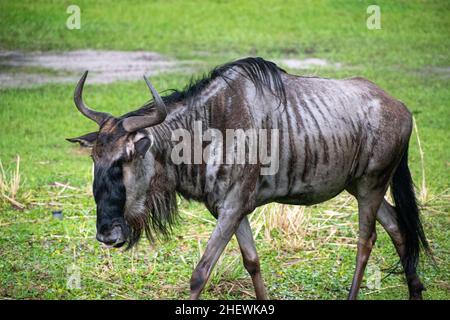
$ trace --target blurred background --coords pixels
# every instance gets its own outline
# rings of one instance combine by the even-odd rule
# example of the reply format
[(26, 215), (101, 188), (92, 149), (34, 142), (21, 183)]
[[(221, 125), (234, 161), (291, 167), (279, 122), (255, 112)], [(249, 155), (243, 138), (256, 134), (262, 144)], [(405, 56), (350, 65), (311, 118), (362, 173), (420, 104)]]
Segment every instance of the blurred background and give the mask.
[[(188, 297), (190, 275), (201, 255), (215, 221), (202, 205), (179, 200), (181, 220), (171, 240), (154, 244), (142, 241), (139, 247), (129, 251), (110, 250), (95, 241), (95, 206), (91, 193), (91, 161), (86, 151), (68, 143), (64, 139), (95, 130), (95, 125), (77, 112), (72, 99), (74, 86), (84, 70), (90, 70), (84, 97), (90, 107), (117, 115), (136, 109), (149, 99), (142, 74), (149, 75), (159, 92), (182, 87), (217, 65), (245, 56), (261, 56), (296, 74), (340, 78), (354, 76), (366, 77), (406, 104), (415, 116), (415, 128), (410, 144), (410, 163), (418, 197), (421, 202), (425, 229), (436, 257), (437, 269), (426, 258), (421, 263), (420, 274), (427, 288), (424, 297), (430, 299), (450, 299), (450, 230), (449, 155), (450, 1), (307, 1), (17, 1), (1, 0), (0, 9), (0, 299), (167, 299)], [(355, 200), (345, 193), (330, 201), (313, 207), (294, 207), (271, 204), (256, 210), (251, 219), (269, 296), (274, 299), (345, 299), (351, 282), (356, 252), (357, 217)], [(407, 299), (407, 289), (395, 251), (386, 233), (379, 228), (379, 237), (372, 255), (360, 295), (360, 299)], [(220, 260), (204, 293), (203, 298), (252, 299), (254, 295), (251, 281), (242, 265), (237, 243), (234, 239)]]

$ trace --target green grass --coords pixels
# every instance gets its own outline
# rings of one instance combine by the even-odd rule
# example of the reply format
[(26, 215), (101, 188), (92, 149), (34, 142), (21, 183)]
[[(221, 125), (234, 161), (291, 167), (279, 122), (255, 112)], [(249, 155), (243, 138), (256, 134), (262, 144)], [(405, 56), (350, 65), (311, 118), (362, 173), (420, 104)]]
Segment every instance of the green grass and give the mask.
[[(61, 1), (1, 1), (0, 37), (2, 46), (15, 49), (62, 50), (82, 48), (136, 50), (152, 50), (180, 56), (195, 56), (197, 51), (210, 52), (221, 55), (225, 52), (234, 55), (304, 55), (308, 53), (344, 60), (349, 63), (376, 66), (401, 64), (412, 68), (427, 65), (446, 65), (448, 58), (446, 54), (449, 50), (448, 35), (450, 24), (448, 15), (450, 4), (446, 1), (351, 1), (265, 1), (264, 5), (256, 1), (130, 1), (119, 4), (109, 1), (76, 1), (81, 10), (81, 29), (69, 31), (66, 27), (66, 7), (72, 3)], [(380, 4), (382, 14), (382, 31), (371, 31), (366, 28), (366, 7), (371, 4)]]
[[(425, 158), (425, 173), (421, 169), (421, 163), (416, 136), (411, 139), (410, 164), (417, 186), (425, 174), (429, 200), (423, 210), (425, 226), (438, 262), (437, 270), (427, 262), (421, 264), (421, 275), (428, 289), (424, 297), (431, 299), (450, 299), (449, 130), (449, 76), (436, 71), (436, 67), (449, 68), (450, 4), (446, 1), (376, 1), (382, 10), (382, 30), (370, 31), (365, 27), (366, 7), (373, 2), (357, 1), (271, 1), (263, 6), (255, 2), (135, 1), (124, 3), (101, 1), (77, 1), (82, 11), (82, 29), (69, 31), (65, 26), (67, 2), (1, 1), (0, 6), (0, 48), (11, 50), (45, 50), (96, 49), (151, 50), (178, 57), (203, 60), (208, 67), (242, 56), (261, 55), (267, 58), (290, 57), (294, 58), (317, 57), (343, 63), (342, 70), (319, 69), (312, 72), (325, 77), (344, 77), (356, 75), (367, 77), (407, 104), (415, 117)], [(13, 170), (15, 155), (21, 155), (21, 188), (17, 199), (27, 204), (27, 209), (18, 212), (6, 202), (0, 202), (0, 297), (49, 299), (118, 298), (188, 298), (190, 274), (214, 225), (200, 219), (212, 219), (202, 205), (182, 202), (181, 222), (171, 240), (151, 246), (144, 240), (137, 250), (125, 252), (102, 248), (95, 240), (95, 205), (90, 194), (91, 166), (89, 157), (63, 139), (95, 130), (95, 126), (76, 111), (72, 99), (74, 85), (52, 84), (30, 89), (9, 89), (0, 91), (0, 158), (6, 169)], [(350, 283), (354, 266), (357, 216), (354, 201), (338, 211), (343, 214), (330, 222), (326, 230), (330, 231), (337, 222), (344, 224), (330, 240), (336, 244), (323, 243), (329, 234), (314, 231), (319, 219), (326, 216), (326, 210), (338, 210), (342, 196), (336, 200), (307, 209), (311, 215), (304, 247), (293, 248), (274, 233), (272, 244), (267, 241), (262, 230), (256, 239), (269, 296), (278, 299), (344, 299)], [(85, 96), (88, 104), (117, 115), (136, 108), (149, 98), (144, 82), (118, 82), (110, 85), (87, 85)], [(253, 298), (251, 282), (242, 266), (234, 240), (203, 296), (207, 298)], [(360, 299), (402, 299), (408, 296), (402, 276), (395, 274), (382, 281), (380, 291), (363, 287)], [(385, 232), (378, 228), (379, 238), (369, 264), (380, 267), (383, 277), (388, 268), (396, 263), (397, 258)], [(170, 74), (152, 78), (158, 88), (180, 88), (189, 80), (190, 74)], [(74, 262), (80, 269), (82, 289), (66, 289), (67, 269)], [(63, 209), (64, 220), (53, 219), (51, 210)], [(64, 190), (54, 186), (56, 181), (78, 188)], [(47, 72), (35, 68), (19, 72)], [(0, 72), (9, 71), (9, 67), (1, 67)]]

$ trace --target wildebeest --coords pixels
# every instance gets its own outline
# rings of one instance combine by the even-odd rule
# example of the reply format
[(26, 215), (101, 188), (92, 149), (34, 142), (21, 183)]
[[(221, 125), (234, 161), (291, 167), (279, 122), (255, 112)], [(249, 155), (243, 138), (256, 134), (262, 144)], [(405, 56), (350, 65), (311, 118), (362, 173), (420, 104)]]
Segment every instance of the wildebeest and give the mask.
[[(202, 202), (217, 220), (217, 224), (207, 244), (204, 254), (193, 272), (190, 283), (191, 299), (198, 298), (216, 262), (233, 235), (237, 237), (246, 270), (251, 275), (257, 299), (267, 298), (260, 270), (260, 265), (247, 215), (257, 207), (272, 202), (300, 205), (310, 205), (326, 201), (346, 190), (357, 199), (359, 214), (359, 232), (356, 267), (349, 295), (349, 299), (356, 299), (366, 265), (376, 239), (375, 222), (379, 222), (389, 234), (398, 253), (405, 272), (411, 299), (421, 299), (424, 288), (416, 272), (421, 247), (429, 248), (420, 220), (407, 159), (409, 141), (412, 129), (412, 116), (403, 103), (393, 98), (373, 83), (363, 78), (352, 78), (340, 80), (291, 75), (270, 62), (260, 58), (246, 58), (217, 67), (199, 81), (193, 82), (181, 91), (175, 91), (161, 98), (148, 79), (145, 79), (154, 99), (136, 110), (119, 117), (89, 109), (83, 102), (82, 94), (87, 72), (82, 77), (75, 90), (74, 99), (78, 110), (99, 125), (99, 131), (68, 140), (92, 147), (94, 166), (93, 194), (97, 205), (97, 240), (117, 248), (127, 243), (128, 248), (136, 244), (143, 232), (151, 240), (168, 233), (176, 217), (177, 208), (176, 195)], [(274, 174), (262, 175), (263, 165), (259, 157), (255, 163), (213, 163), (202, 160), (198, 163), (174, 163), (171, 154), (176, 142), (171, 139), (171, 133), (180, 128), (194, 134), (194, 123), (200, 123), (203, 129), (213, 128), (224, 134), (229, 129), (279, 129), (278, 141), (267, 140), (266, 147), (276, 146), (279, 150), (278, 169)], [(390, 185), (395, 207), (383, 199)], [(234, 142), (222, 148), (228, 152), (238, 147)]]

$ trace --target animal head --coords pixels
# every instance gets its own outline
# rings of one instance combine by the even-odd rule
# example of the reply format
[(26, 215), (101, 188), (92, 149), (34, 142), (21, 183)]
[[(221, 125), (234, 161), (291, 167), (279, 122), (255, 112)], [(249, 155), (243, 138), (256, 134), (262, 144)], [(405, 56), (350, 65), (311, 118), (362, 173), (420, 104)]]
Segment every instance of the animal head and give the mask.
[(149, 199), (147, 194), (151, 178), (156, 175), (156, 164), (152, 153), (148, 152), (152, 144), (152, 138), (145, 129), (163, 122), (167, 114), (164, 102), (148, 79), (144, 77), (154, 99), (153, 107), (148, 109), (141, 115), (133, 115), (117, 118), (107, 113), (92, 110), (83, 102), (82, 93), (87, 74), (87, 70), (78, 83), (74, 95), (75, 105), (81, 113), (99, 125), (99, 130), (76, 138), (66, 139), (71, 142), (76, 142), (83, 146), (92, 148), (92, 157), (94, 164), (94, 175), (93, 192), (96, 204), (97, 224), (97, 233), (96, 237), (99, 241), (111, 246), (120, 247), (127, 243), (129, 247), (138, 240), (143, 230), (148, 232), (148, 203)]

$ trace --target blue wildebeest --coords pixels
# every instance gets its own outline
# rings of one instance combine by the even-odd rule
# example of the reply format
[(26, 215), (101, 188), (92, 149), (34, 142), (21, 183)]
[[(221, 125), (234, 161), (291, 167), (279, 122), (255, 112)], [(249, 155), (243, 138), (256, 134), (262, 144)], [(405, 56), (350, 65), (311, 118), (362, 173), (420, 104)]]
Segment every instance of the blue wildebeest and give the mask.
[[(83, 102), (82, 93), (87, 71), (76, 86), (74, 97), (78, 110), (99, 125), (99, 131), (68, 140), (92, 147), (94, 166), (93, 192), (97, 206), (97, 240), (117, 248), (123, 245), (133, 246), (144, 232), (150, 240), (168, 233), (176, 217), (176, 194), (204, 203), (217, 220), (217, 224), (207, 244), (204, 254), (193, 272), (190, 283), (191, 299), (198, 298), (216, 262), (233, 235), (237, 237), (246, 270), (251, 275), (257, 299), (267, 298), (260, 270), (260, 265), (247, 215), (257, 207), (272, 202), (300, 205), (309, 205), (323, 202), (346, 190), (357, 199), (359, 215), (359, 237), (357, 247), (356, 267), (349, 295), (350, 299), (356, 299), (367, 262), (376, 239), (375, 222), (379, 222), (391, 237), (405, 271), (411, 299), (421, 299), (424, 288), (416, 272), (421, 247), (429, 249), (420, 220), (407, 160), (408, 146), (412, 128), (412, 117), (406, 106), (366, 79), (354, 78), (339, 80), (290, 75), (272, 63), (259, 58), (246, 58), (217, 67), (201, 80), (193, 82), (182, 91), (176, 91), (161, 98), (150, 82), (145, 79), (154, 99), (141, 108), (119, 117), (89, 109)], [(200, 123), (203, 129), (213, 128), (223, 133), (229, 129), (279, 129), (278, 141), (266, 141), (279, 147), (278, 170), (272, 174), (261, 175), (263, 166), (259, 158), (256, 162), (239, 164), (201, 161), (197, 163), (173, 163), (172, 152), (176, 142), (170, 137), (174, 130), (181, 129), (194, 133), (194, 123)], [(390, 184), (395, 206), (383, 199)], [(222, 148), (233, 151), (236, 146), (234, 142)]]

